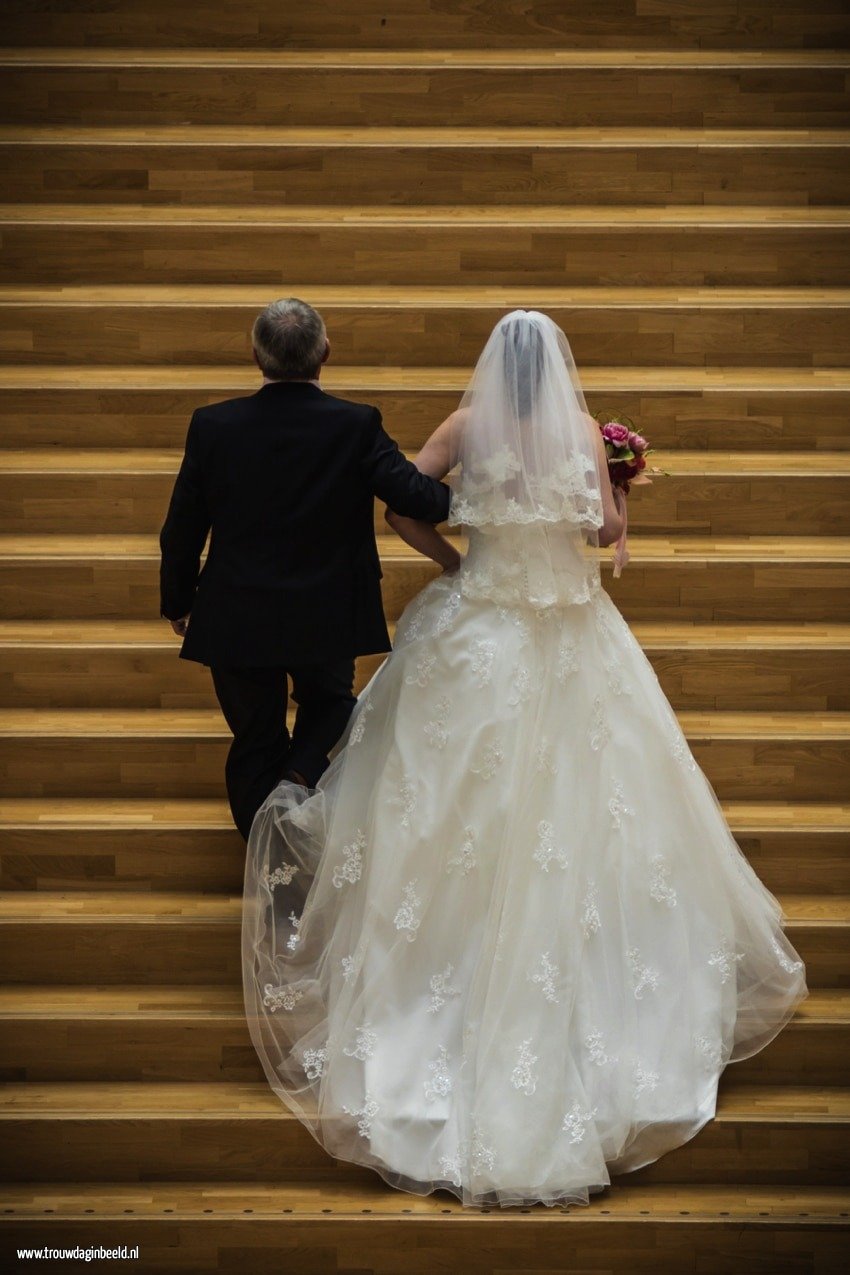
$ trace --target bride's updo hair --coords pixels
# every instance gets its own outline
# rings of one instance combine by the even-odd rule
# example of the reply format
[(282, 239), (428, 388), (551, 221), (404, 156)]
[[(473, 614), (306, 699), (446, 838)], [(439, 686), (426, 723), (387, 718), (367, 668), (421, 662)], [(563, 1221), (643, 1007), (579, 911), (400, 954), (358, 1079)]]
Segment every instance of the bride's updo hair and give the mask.
[(544, 317), (532, 312), (522, 311), (513, 313), (502, 320), (499, 326), (505, 337), (505, 360), (504, 365), (506, 389), (517, 419), (525, 419), (531, 414), (544, 368), (546, 351), (541, 321)]

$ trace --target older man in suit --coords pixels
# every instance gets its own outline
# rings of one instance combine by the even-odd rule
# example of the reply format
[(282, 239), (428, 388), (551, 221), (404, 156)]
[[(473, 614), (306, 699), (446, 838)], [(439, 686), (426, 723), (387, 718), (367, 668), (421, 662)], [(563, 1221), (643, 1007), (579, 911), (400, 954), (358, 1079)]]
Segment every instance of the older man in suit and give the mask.
[[(380, 588), (381, 571), (374, 531), (373, 503), (376, 495), (399, 514), (436, 523), (448, 516), (449, 488), (417, 470), (383, 429), (379, 409), (330, 396), (318, 382), (330, 349), (322, 317), (305, 302), (291, 298), (271, 303), (258, 317), (253, 328), (254, 355), (264, 381), (255, 394), (197, 409), (191, 420), (183, 459), (161, 535), (161, 613), (184, 640), (180, 657), (209, 665), (220, 706), (234, 736), (226, 766), (227, 790), (235, 823), (246, 840), (257, 809), (283, 776), (312, 788), (328, 764), (328, 754), (345, 729), (353, 704), (354, 657), (390, 650)], [(298, 708), (291, 737), (286, 724), (289, 676)], [(200, 556), (210, 534), (210, 547), (203, 569)]]

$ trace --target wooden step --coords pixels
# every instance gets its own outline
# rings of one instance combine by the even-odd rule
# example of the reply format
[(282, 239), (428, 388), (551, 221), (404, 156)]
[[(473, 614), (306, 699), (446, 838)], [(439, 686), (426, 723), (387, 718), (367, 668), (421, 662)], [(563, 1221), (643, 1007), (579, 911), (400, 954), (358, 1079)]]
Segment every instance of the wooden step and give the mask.
[[(304, 287), (293, 282), (288, 290), (297, 295), (306, 291), (325, 317), (338, 359), (356, 365), (387, 361), (422, 366), (450, 358), (466, 367), (474, 364), (496, 321), (507, 310), (526, 305), (545, 310), (567, 332), (578, 366), (608, 364), (615, 355), (639, 365), (689, 366), (750, 364), (787, 365), (789, 359), (802, 366), (847, 366), (850, 343), (850, 288), (593, 288), (427, 287)], [(243, 363), (250, 357), (250, 325), (269, 297), (261, 287), (243, 285), (103, 286), (0, 288), (0, 359), (25, 366), (94, 360), (110, 363)]]
[[(65, 893), (11, 891), (0, 896), (0, 969), (4, 983), (108, 984), (147, 983), (232, 984), (240, 979), (240, 939), (241, 897), (198, 893), (71, 890)], [(846, 988), (850, 983), (850, 899), (844, 896), (790, 894), (779, 896), (786, 915), (789, 937), (807, 966), (807, 977), (810, 987)]]
[(847, 156), (850, 131), (833, 128), (366, 128), (209, 125), (136, 127), (0, 126), (0, 176), (6, 202), (197, 204), (238, 203), (254, 207), (285, 204), (360, 204), (373, 202), (378, 191), (382, 203), (414, 204), (437, 197), (443, 204), (619, 204), (652, 206), (676, 204), (846, 205), (850, 202)]
[(844, 48), (806, 47), (784, 48), (757, 47), (677, 49), (657, 46), (650, 49), (577, 45), (573, 48), (519, 46), (507, 48), (484, 46), (453, 48), (431, 45), (427, 48), (291, 47), (242, 48), (221, 46), (195, 48), (182, 44), (164, 48), (139, 46), (17, 47), (8, 43), (0, 49), (0, 68), (83, 68), (212, 68), (222, 72), (251, 69), (334, 69), (342, 71), (404, 69), (413, 72), (435, 69), (497, 70), (523, 68), (529, 72), (562, 68), (689, 70), (725, 69), (731, 71), (789, 69), (842, 69), (850, 66), (850, 57)]
[[(700, 624), (636, 621), (632, 627), (675, 708), (850, 710), (850, 676), (845, 655), (850, 646), (850, 626), (838, 623), (760, 623)], [(207, 669), (176, 658), (179, 644), (168, 625), (159, 620), (0, 621), (0, 707), (64, 707), (207, 708), (216, 702)], [(356, 680), (358, 692), (382, 661), (381, 655), (359, 659)]]
[[(57, 891), (68, 889), (150, 891), (218, 891), (238, 894), (242, 887), (245, 846), (233, 828), (225, 799), (150, 799), (120, 797), (112, 798), (53, 798), (48, 804), (38, 798), (8, 798), (0, 800), (0, 888)], [(850, 806), (822, 803), (724, 801), (723, 810), (738, 844), (767, 887), (779, 893), (850, 894)]]
[(194, 49), (205, 59), (212, 31), (221, 50), (317, 49), (338, 57), (337, 50), (407, 50), (460, 49), (515, 50), (519, 48), (616, 50), (669, 50), (718, 49), (761, 50), (846, 47), (850, 34), (844, 8), (832, 0), (784, 0), (781, 9), (758, 0), (716, 0), (710, 8), (693, 0), (655, 0), (651, 11), (604, 0), (592, 7), (571, 1), (554, 5), (511, 0), (483, 8), (472, 0), (460, 0), (450, 6), (435, 6), (432, 0), (406, 0), (390, 12), (379, 0), (350, 0), (343, 11), (320, 9), (279, 9), (256, 0), (244, 0), (236, 11), (227, 0), (182, 5), (178, 17), (170, 0), (114, 0), (51, 6), (34, 14), (26, 0), (5, 0), (4, 43), (14, 46), (55, 46), (94, 50), (93, 57), (115, 48), (179, 49), (181, 58)]
[[(845, 537), (713, 537), (678, 535), (673, 538), (638, 535), (630, 538), (631, 562), (618, 580), (610, 578), (611, 550), (601, 551), (606, 586), (627, 619), (736, 621), (795, 620), (846, 621), (850, 617), (850, 540)], [(159, 556), (155, 538), (148, 536), (8, 536), (0, 536), (0, 615), (5, 619), (151, 619), (159, 614), (158, 574)], [(378, 537), (384, 571), (383, 596), (388, 617), (395, 620), (410, 600), (435, 574), (437, 569), (392, 537)]]
[[(0, 728), (0, 796), (90, 796), (207, 797), (220, 795), (230, 733), (219, 710), (117, 709), (12, 709), (5, 710)], [(697, 760), (720, 798), (836, 802), (846, 793), (845, 773), (850, 764), (850, 713), (683, 711), (677, 715)]]
[[(850, 450), (850, 373), (839, 368), (716, 368), (586, 367), (580, 373), (590, 408), (626, 413), (648, 431), (653, 445), (662, 448), (792, 451)], [(246, 360), (244, 367), (134, 366), (0, 366), (0, 406), (4, 419), (4, 439), (6, 447), (181, 448), (192, 411), (200, 405), (257, 391), (257, 375)], [(388, 428), (409, 450), (419, 448), (439, 422), (457, 407), (472, 370), (459, 368), (347, 367), (332, 363), (323, 371), (322, 384), (330, 393), (379, 405)]]
[[(228, 986), (47, 987), (22, 984), (0, 988), (0, 1080), (7, 1082), (86, 1081), (263, 1081), (263, 1073), (248, 1033), (240, 988)], [(842, 1085), (846, 1078), (846, 1060), (850, 1042), (850, 992), (815, 988), (785, 1030), (767, 1048), (732, 1069), (731, 1076), (740, 1084)]]
[(638, 207), (446, 208), (286, 208), (98, 206), (64, 205), (8, 205), (0, 210), (0, 269), (6, 282), (21, 286), (77, 283), (118, 284), (130, 278), (145, 284), (257, 284), (285, 290), (293, 261), (297, 262), (301, 285), (496, 284), (530, 286), (784, 286), (845, 285), (850, 282), (849, 209), (811, 208)]
[[(70, 1082), (7, 1084), (0, 1089), (0, 1118), (5, 1136), (0, 1157), (0, 1179), (7, 1181), (150, 1181), (195, 1177), (204, 1172), (210, 1181), (257, 1180), (273, 1182), (329, 1170), (333, 1162), (265, 1084), (226, 1082), (188, 1083)], [(850, 1096), (846, 1090), (822, 1087), (736, 1085), (731, 1079), (723, 1086), (715, 1119), (695, 1139), (629, 1179), (629, 1183), (728, 1183), (842, 1185), (848, 1165), (847, 1123), (850, 1118)], [(363, 1180), (369, 1172), (338, 1162), (333, 1165), (333, 1181), (353, 1183)]]
[(131, 51), (93, 58), (88, 51), (69, 51), (67, 58), (0, 51), (0, 109), (7, 124), (143, 125), (228, 124), (373, 126), (589, 126), (770, 127), (847, 126), (846, 74), (850, 61), (841, 51), (804, 50), (778, 59), (739, 51), (729, 54), (666, 52), (636, 56), (631, 50), (605, 52), (519, 51), (512, 57), (484, 49), (466, 55), (349, 53), (340, 57), (287, 51), (263, 56), (217, 52), (180, 58), (178, 50), (157, 58), (155, 51)]
[(707, 1185), (615, 1185), (592, 1199), (588, 1208), (493, 1209), (464, 1207), (446, 1191), (423, 1198), (390, 1190), (374, 1175), (355, 1182), (297, 1180), (279, 1184), (190, 1182), (29, 1184), (3, 1187), (0, 1199), (0, 1230), (7, 1241), (23, 1246), (98, 1246), (107, 1232), (113, 1243), (139, 1244), (146, 1271), (232, 1271), (234, 1245), (238, 1242), (241, 1267), (258, 1272), (352, 1270), (368, 1275), (431, 1275), (444, 1267), (446, 1256), (468, 1275), (491, 1275), (508, 1267), (534, 1273), (600, 1269), (619, 1271), (626, 1253), (629, 1271), (679, 1275), (703, 1265), (715, 1275), (740, 1275), (743, 1262), (753, 1275), (781, 1275), (795, 1271), (839, 1272), (846, 1249), (850, 1197), (845, 1187)]
[[(663, 471), (648, 492), (636, 487), (630, 500), (629, 521), (632, 530), (655, 533), (764, 534), (828, 535), (844, 526), (850, 475), (850, 454), (842, 452), (714, 453), (656, 450), (651, 463)], [(66, 449), (45, 454), (44, 450), (0, 451), (0, 516), (5, 533), (65, 533), (158, 532), (163, 521), (182, 453), (145, 448), (103, 451)], [(375, 526), (379, 534), (386, 532), (383, 501), (375, 502)]]

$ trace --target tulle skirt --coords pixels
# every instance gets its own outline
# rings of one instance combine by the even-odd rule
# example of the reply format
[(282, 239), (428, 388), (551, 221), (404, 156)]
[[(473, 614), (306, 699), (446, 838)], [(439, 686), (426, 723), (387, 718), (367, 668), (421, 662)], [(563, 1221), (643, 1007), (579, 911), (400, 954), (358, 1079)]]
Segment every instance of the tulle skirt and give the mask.
[(601, 588), (586, 603), (534, 610), (466, 596), (459, 578), (441, 577), (414, 600), (400, 622), (396, 648), (364, 691), (331, 766), (312, 794), (284, 781), (255, 818), (247, 856), (243, 930), (244, 991), (249, 1027), (270, 1086), (332, 1156), (373, 1168), (394, 1186), (419, 1194), (446, 1188), (468, 1205), (584, 1202), (616, 1173), (634, 1170), (691, 1138), (715, 1112), (718, 1079), (726, 1064), (749, 1056), (770, 1042), (806, 994), (803, 964), (784, 935), (781, 909), (738, 850), (711, 785), (696, 762), (651, 666), (614, 603)]

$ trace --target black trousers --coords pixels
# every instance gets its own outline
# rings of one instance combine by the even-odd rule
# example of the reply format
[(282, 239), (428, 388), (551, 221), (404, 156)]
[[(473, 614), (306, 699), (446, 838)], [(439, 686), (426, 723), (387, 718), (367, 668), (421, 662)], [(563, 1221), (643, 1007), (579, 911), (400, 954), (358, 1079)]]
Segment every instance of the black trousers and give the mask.
[[(328, 765), (328, 754), (344, 731), (356, 701), (353, 691), (354, 663), (352, 659), (312, 666), (244, 668), (211, 667), (211, 672), (218, 701), (234, 737), (227, 759), (225, 775), (230, 806), (236, 826), (247, 841), (254, 815), (287, 770), (295, 770), (313, 787)], [(291, 736), (286, 723), (288, 696), (287, 673), (292, 681), (292, 696), (298, 707)]]

